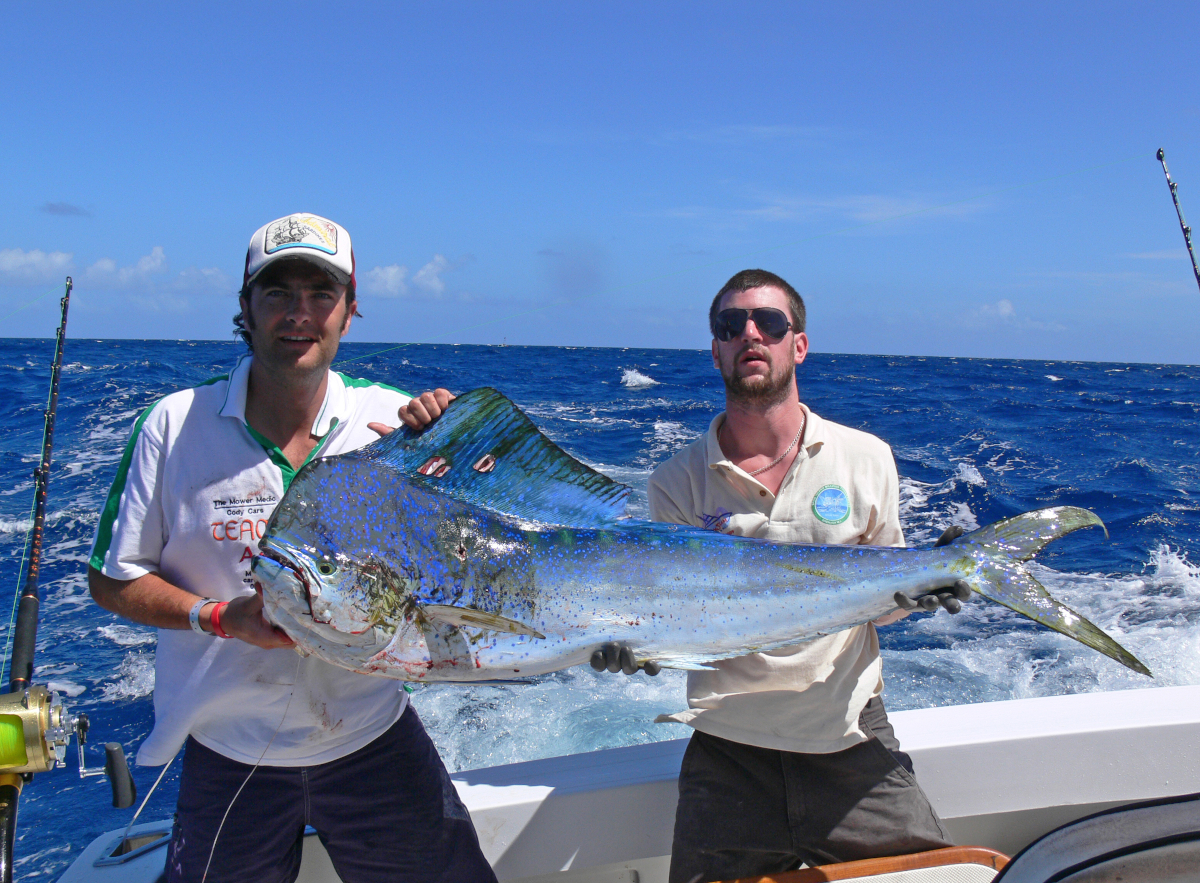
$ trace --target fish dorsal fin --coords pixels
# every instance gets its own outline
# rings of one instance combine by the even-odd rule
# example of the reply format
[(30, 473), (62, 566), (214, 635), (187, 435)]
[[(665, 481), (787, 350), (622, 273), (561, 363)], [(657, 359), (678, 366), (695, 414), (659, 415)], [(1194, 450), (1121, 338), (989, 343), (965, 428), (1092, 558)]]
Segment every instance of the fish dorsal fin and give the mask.
[(419, 484), (471, 504), (482, 506), (520, 519), (570, 527), (594, 527), (610, 525), (623, 514), (629, 489), (574, 459), (546, 437), (513, 402), (494, 389), (484, 387), (459, 396), (433, 425), (420, 434), (403, 426), (382, 439), (355, 452), (359, 457), (386, 462)]
[(426, 618), (435, 622), (458, 627), (470, 627), (533, 637), (544, 640), (546, 636), (526, 624), (502, 616), (470, 608), (448, 605), (422, 605), (419, 610)]

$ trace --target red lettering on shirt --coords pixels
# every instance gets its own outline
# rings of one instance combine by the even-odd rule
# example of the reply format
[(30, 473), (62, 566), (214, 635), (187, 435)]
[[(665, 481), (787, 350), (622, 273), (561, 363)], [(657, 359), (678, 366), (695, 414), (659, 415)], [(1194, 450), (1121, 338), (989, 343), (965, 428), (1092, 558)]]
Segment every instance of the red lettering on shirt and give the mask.
[(243, 554), (239, 560), (239, 564), (249, 559), (253, 559), (254, 555), (249, 546), (246, 546), (244, 550)]

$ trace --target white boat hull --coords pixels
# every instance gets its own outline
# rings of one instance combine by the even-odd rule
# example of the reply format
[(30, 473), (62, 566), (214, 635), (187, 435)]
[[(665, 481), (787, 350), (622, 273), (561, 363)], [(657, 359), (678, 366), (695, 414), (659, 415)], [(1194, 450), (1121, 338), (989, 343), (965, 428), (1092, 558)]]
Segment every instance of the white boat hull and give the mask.
[[(1028, 699), (898, 712), (890, 716), (901, 745), (912, 756), (918, 779), (957, 843), (990, 847), (1010, 855), (1053, 827), (1121, 803), (1200, 791), (1200, 685)], [(665, 883), (669, 862), (678, 770), (687, 739), (670, 741), (463, 772), (452, 777), (473, 818), (483, 850), (501, 881), (584, 883)], [(94, 864), (119, 841), (120, 830), (98, 837), (60, 879), (61, 883), (152, 882), (162, 871), (166, 848), (160, 846), (118, 866)], [(307, 837), (301, 882), (336, 883), (337, 879), (317, 837)]]

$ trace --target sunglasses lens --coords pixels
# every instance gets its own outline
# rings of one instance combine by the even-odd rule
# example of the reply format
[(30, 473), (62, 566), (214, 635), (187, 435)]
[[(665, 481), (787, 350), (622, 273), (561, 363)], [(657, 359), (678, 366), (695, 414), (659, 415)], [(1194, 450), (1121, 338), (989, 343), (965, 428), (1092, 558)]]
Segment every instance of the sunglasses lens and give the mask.
[(782, 339), (786, 334), (790, 324), (785, 314), (778, 310), (770, 308), (760, 308), (752, 311), (751, 317), (762, 334), (775, 339)]
[(745, 328), (748, 318), (753, 320), (760, 333), (775, 340), (783, 339), (791, 325), (787, 315), (781, 311), (773, 308), (758, 308), (751, 310), (731, 308), (721, 311), (717, 316), (714, 331), (716, 338), (721, 341), (726, 342), (741, 334)]
[(718, 340), (726, 342), (741, 334), (746, 324), (748, 312), (742, 309), (728, 309), (717, 314), (714, 332)]

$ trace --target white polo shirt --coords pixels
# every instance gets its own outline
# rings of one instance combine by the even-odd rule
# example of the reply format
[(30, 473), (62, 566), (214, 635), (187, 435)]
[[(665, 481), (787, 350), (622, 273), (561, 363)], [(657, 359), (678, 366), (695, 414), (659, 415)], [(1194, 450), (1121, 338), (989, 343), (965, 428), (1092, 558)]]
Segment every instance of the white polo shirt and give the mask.
[[(271, 514), (295, 474), (282, 451), (248, 426), (244, 416), (251, 357), (246, 355), (230, 374), (168, 396), (148, 408), (135, 424), (97, 528), (90, 564), (111, 578), (130, 581), (151, 572), (199, 596), (225, 601), (254, 592), (249, 565)], [(355, 674), (288, 649), (265, 650), (243, 642), (198, 635), (189, 630), (159, 629), (155, 669), (155, 726), (137, 754), (139, 764), (160, 765), (170, 761), (189, 734), (209, 748), (236, 761), (281, 766), (314, 765), (341, 757), (373, 741), (393, 724), (405, 708), (407, 696), (397, 681)], [(330, 372), (323, 406), (310, 432), (321, 439), (310, 458), (351, 451), (379, 437), (366, 426), (371, 420), (395, 426), (398, 410), (410, 396), (389, 387)]]
[[(720, 448), (716, 433), (725, 420), (724, 412), (713, 419), (706, 434), (657, 468), (650, 478), (648, 490), (651, 519), (719, 530), (729, 534), (792, 543), (904, 546), (898, 513), (898, 476), (890, 448), (875, 436), (824, 420), (801, 404), (807, 422), (801, 447), (776, 495), (729, 460)], [(717, 662), (713, 671), (688, 672), (688, 709), (657, 720), (686, 723), (705, 733), (736, 742), (772, 749), (810, 753), (827, 753), (842, 750), (870, 738), (859, 728), (858, 716), (869, 699), (880, 694), (883, 687), (877, 635), (873, 625), (867, 624), (786, 648)]]

